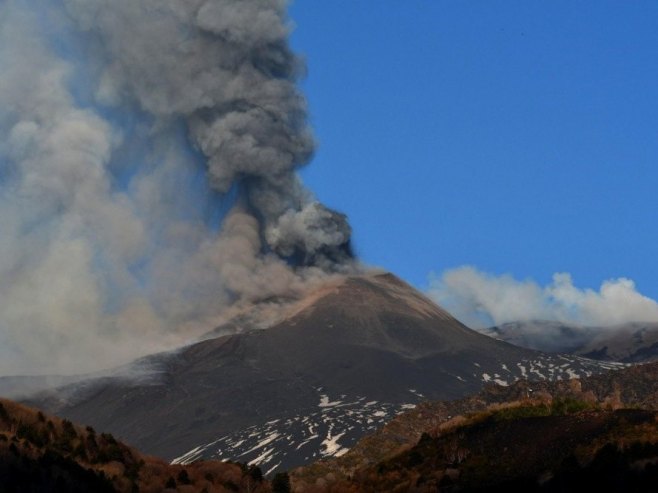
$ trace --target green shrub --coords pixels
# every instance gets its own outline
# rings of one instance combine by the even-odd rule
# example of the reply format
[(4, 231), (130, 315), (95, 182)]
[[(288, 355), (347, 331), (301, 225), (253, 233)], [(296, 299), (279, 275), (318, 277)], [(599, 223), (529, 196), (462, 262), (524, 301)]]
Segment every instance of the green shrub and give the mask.
[(551, 405), (551, 415), (561, 415), (572, 414), (591, 409), (595, 409), (596, 405), (592, 403), (571, 398), (555, 399)]
[(501, 421), (519, 419), (531, 417), (542, 417), (551, 415), (551, 408), (543, 403), (539, 405), (524, 405), (506, 408), (498, 410), (492, 415), (492, 418), (497, 421)]
[(553, 400), (550, 404), (526, 404), (504, 408), (495, 411), (491, 414), (491, 418), (496, 421), (501, 421), (519, 419), (533, 417), (561, 416), (578, 413), (587, 410), (596, 408), (595, 404), (571, 398), (561, 398)]

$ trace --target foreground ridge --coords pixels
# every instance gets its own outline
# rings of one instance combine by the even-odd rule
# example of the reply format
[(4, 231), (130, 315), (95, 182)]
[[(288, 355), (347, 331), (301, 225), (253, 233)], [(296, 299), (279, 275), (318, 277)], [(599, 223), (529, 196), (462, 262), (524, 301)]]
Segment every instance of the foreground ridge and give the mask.
[[(474, 396), (452, 401), (424, 402), (404, 412), (337, 458), (319, 461), (286, 474), (278, 474), (271, 482), (264, 478), (261, 469), (244, 464), (200, 460), (187, 464), (170, 465), (128, 447), (107, 433), (100, 433), (7, 400), (0, 399), (0, 492), (144, 492), (175, 491), (192, 493), (237, 491), (317, 493), (414, 491), (419, 492), (454, 491), (571, 491), (596, 487), (604, 491), (655, 491), (658, 471), (658, 362), (571, 381), (519, 381), (506, 387), (491, 383)], [(327, 410), (345, 403), (325, 398), (320, 402)]]
[[(473, 396), (453, 401), (425, 402), (393, 419), (379, 431), (363, 439), (343, 456), (297, 469), (291, 474), (297, 491), (439, 491), (443, 488), (453, 487), (460, 491), (482, 488), (484, 484), (494, 484), (493, 478), (498, 478), (507, 491), (547, 491), (564, 481), (589, 480), (594, 466), (607, 457), (616, 457), (621, 465), (611, 472), (626, 480), (649, 484), (654, 479), (654, 471), (644, 465), (658, 459), (658, 431), (656, 424), (658, 405), (658, 363), (627, 368), (620, 371), (567, 381), (521, 381), (509, 386), (489, 385)], [(576, 469), (565, 469), (575, 452), (587, 448)], [(552, 457), (543, 453), (554, 449), (565, 441), (570, 445)], [(502, 475), (497, 468), (504, 455), (511, 469)], [(638, 462), (641, 466), (637, 477), (624, 468)], [(574, 431), (566, 436), (547, 433), (552, 429), (566, 429)], [(552, 478), (551, 473), (560, 480), (541, 487), (540, 479)], [(487, 443), (490, 450), (477, 449), (474, 443)], [(540, 470), (543, 463), (553, 464), (555, 470)], [(507, 448), (511, 452), (499, 456)]]
[(160, 459), (146, 456), (117, 440), (109, 433), (97, 433), (91, 426), (83, 427), (5, 399), (0, 399), (0, 493), (67, 493), (72, 492), (117, 493), (204, 492), (271, 492), (269, 481), (264, 481), (260, 470), (239, 464), (208, 461), (187, 466), (171, 465)]

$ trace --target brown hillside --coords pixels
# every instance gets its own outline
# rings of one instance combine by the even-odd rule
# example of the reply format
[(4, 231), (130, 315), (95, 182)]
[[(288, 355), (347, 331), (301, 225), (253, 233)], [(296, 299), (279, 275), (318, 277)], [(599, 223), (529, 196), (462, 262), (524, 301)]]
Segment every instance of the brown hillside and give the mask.
[(654, 491), (658, 480), (658, 437), (657, 412), (632, 409), (615, 410), (583, 409), (592, 406), (576, 401), (554, 401), (552, 405), (527, 403), (467, 418), (465, 422), (432, 435), (425, 434), (414, 447), (387, 460), (357, 472), (352, 478), (332, 483), (320, 481), (309, 487), (296, 489), (307, 493), (376, 492), (497, 491), (513, 492), (602, 491)]
[[(432, 436), (424, 434), (417, 445), (393, 458), (359, 472), (352, 479), (309, 491), (324, 491), (336, 493), (346, 491), (375, 492), (400, 491), (426, 492), (445, 491), (620, 491), (654, 491), (658, 470), (655, 464), (658, 459), (658, 412), (631, 409), (615, 410), (588, 410), (571, 413), (566, 409), (556, 414), (549, 406), (525, 404), (492, 413), (486, 416), (472, 418), (465, 423)], [(570, 401), (578, 409), (578, 401)]]
[(270, 484), (262, 479), (259, 470), (247, 468), (243, 465), (211, 461), (184, 466), (170, 465), (159, 459), (145, 456), (116, 440), (111, 434), (98, 433), (90, 427), (85, 428), (4, 399), (0, 399), (0, 493), (51, 492), (61, 493), (72, 492), (118, 493), (201, 492), (213, 493), (232, 492), (271, 492)]
[(321, 483), (335, 481), (354, 476), (363, 471), (382, 463), (414, 447), (424, 433), (433, 434), (447, 424), (461, 420), (464, 416), (485, 411), (512, 402), (520, 402), (535, 399), (551, 401), (567, 399), (594, 404), (603, 409), (636, 408), (658, 410), (658, 363), (653, 363), (576, 380), (552, 382), (542, 381), (529, 382), (523, 379), (510, 386), (488, 385), (480, 392), (466, 398), (452, 401), (425, 402), (393, 419), (378, 432), (362, 439), (346, 454), (339, 458), (322, 461), (292, 471), (293, 482), (302, 491), (304, 486), (314, 485), (319, 479)]

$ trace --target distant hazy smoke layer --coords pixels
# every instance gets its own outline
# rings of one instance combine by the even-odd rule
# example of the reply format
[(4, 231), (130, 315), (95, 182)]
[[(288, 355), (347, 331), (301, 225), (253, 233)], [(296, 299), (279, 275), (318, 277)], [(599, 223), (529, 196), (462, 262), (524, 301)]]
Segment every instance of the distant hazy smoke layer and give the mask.
[(345, 217), (317, 203), (296, 177), (295, 170), (310, 160), (315, 144), (307, 126), (305, 101), (294, 85), (304, 67), (289, 49), (285, 0), (3, 0), (0, 9), (0, 373), (91, 370), (174, 344), (192, 326), (207, 327), (227, 305), (297, 292), (310, 282), (349, 263), (350, 229)]
[(432, 278), (429, 291), (431, 297), (464, 323), (474, 328), (482, 328), (514, 321), (541, 320), (551, 320), (586, 325), (603, 326), (634, 322), (658, 321), (658, 303), (638, 292), (632, 280), (622, 278), (604, 281), (599, 290), (581, 289), (575, 286), (569, 274), (559, 273), (554, 275), (552, 283), (543, 287), (531, 280), (519, 281), (508, 275), (496, 276), (481, 272), (471, 266), (446, 271), (441, 277)]

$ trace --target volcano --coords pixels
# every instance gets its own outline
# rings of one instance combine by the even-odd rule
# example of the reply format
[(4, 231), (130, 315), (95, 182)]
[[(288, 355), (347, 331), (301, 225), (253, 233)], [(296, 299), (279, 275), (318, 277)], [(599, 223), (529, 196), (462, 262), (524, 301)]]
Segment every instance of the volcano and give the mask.
[(103, 377), (64, 386), (33, 398), (28, 402), (72, 420), (111, 432), (147, 453), (186, 464), (199, 458), (231, 459), (261, 465), (265, 473), (297, 466), (322, 457), (341, 455), (358, 439), (397, 414), (423, 400), (453, 399), (478, 391), (487, 381), (505, 385), (520, 378), (564, 379), (621, 367), (613, 362), (596, 362), (572, 356), (552, 355), (517, 347), (472, 331), (403, 281), (390, 274), (372, 273), (333, 280), (295, 304), (288, 315), (267, 329), (254, 329), (204, 340), (170, 353), (157, 354), (134, 363), (138, 367), (152, 369), (147, 378)]

